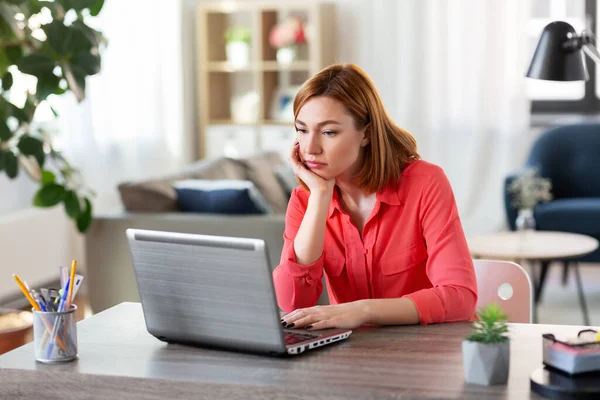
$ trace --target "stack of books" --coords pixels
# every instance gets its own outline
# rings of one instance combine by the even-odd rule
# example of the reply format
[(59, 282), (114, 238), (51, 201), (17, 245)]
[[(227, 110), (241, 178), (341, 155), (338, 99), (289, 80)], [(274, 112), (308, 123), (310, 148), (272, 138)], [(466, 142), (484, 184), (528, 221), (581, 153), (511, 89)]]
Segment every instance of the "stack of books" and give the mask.
[(572, 375), (586, 373), (596, 372), (600, 373), (600, 335), (597, 331), (588, 329), (579, 332), (577, 337), (560, 340), (552, 334), (543, 334), (543, 363), (547, 366), (557, 369)]

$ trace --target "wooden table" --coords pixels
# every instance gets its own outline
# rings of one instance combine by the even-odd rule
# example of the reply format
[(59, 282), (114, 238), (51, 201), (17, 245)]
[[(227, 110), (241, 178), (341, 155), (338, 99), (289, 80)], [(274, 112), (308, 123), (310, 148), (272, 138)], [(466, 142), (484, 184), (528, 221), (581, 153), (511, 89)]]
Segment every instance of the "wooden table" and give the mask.
[(458, 323), (423, 326), (359, 328), (345, 341), (295, 357), (281, 358), (164, 344), (147, 333), (140, 303), (123, 303), (78, 323), (79, 360), (66, 364), (47, 365), (34, 362), (32, 343), (0, 356), (0, 398), (78, 399), (83, 398), (173, 399), (230, 398), (256, 399), (273, 398), (297, 399), (404, 398), (541, 398), (535, 394), (530, 394), (529, 377), (531, 372), (542, 365), (541, 334), (550, 332), (561, 335), (574, 335), (584, 327), (519, 324), (511, 324), (511, 371), (508, 385), (485, 387), (465, 384), (462, 364), (461, 341), (471, 331), (468, 323)]
[[(564, 232), (548, 231), (527, 231), (500, 232), (468, 238), (468, 244), (472, 257), (478, 258), (515, 261), (520, 264), (530, 264), (531, 280), (534, 287), (534, 302), (536, 305), (539, 300), (551, 261), (563, 261), (577, 258), (591, 253), (597, 249), (599, 245), (598, 239), (585, 235)], [(585, 326), (590, 324), (588, 313), (582, 286), (580, 272), (578, 263), (572, 262), (574, 268), (580, 304), (582, 309)], [(541, 261), (541, 269), (539, 278), (534, 275), (533, 264)], [(534, 322), (536, 312), (534, 307)]]

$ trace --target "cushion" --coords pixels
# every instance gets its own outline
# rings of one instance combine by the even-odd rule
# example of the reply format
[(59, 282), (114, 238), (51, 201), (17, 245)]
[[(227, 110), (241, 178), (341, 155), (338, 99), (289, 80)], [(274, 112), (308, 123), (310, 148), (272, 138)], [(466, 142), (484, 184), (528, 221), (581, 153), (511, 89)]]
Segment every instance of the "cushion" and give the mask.
[(264, 214), (270, 212), (268, 204), (264, 198), (251, 181), (235, 180), (185, 180), (173, 182), (173, 185), (177, 193), (177, 203), (180, 210), (184, 212), (216, 213), (223, 214)]
[(136, 183), (127, 182), (119, 184), (118, 188), (124, 208), (128, 211), (139, 212), (174, 212), (178, 211), (177, 198), (177, 194), (175, 190), (167, 180), (156, 180)]
[(251, 180), (261, 192), (267, 200), (274, 213), (281, 214), (285, 214), (289, 198), (276, 177), (272, 169), (283, 164), (283, 162), (278, 154), (274, 152), (268, 152), (257, 156), (236, 160), (246, 167), (247, 179)]
[(290, 198), (291, 194), (296, 187), (299, 186), (299, 183), (292, 168), (286, 165), (283, 165), (274, 167), (274, 173), (280, 184), (288, 196)]
[(133, 212), (175, 212), (179, 210), (177, 202), (177, 193), (171, 183), (175, 181), (195, 178), (196, 179), (221, 179), (246, 180), (246, 171), (244, 166), (230, 159), (224, 158), (215, 159), (201, 160), (188, 165), (179, 174), (151, 180), (138, 182), (126, 182), (119, 185), (118, 188), (124, 208), (128, 211)]
[(227, 158), (218, 158), (216, 159), (206, 159), (194, 162), (184, 167), (183, 172), (179, 175), (187, 179), (221, 180), (227, 179), (236, 180), (245, 180), (247, 179), (245, 167), (233, 159)]
[(547, 203), (538, 205), (535, 210), (536, 227), (540, 230), (552, 230), (585, 234), (600, 238), (600, 198), (572, 198), (554, 200)]

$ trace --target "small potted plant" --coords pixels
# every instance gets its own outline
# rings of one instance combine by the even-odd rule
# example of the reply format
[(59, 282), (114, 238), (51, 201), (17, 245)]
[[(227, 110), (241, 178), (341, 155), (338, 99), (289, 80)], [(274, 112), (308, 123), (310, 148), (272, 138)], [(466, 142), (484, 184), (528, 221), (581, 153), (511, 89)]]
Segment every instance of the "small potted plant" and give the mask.
[(531, 167), (526, 169), (513, 181), (509, 184), (509, 189), (513, 196), (513, 205), (519, 210), (517, 218), (515, 222), (516, 229), (520, 231), (535, 230), (534, 208), (540, 202), (546, 202), (552, 199), (551, 191), (552, 187), (551, 180), (548, 178), (539, 177), (539, 169), (536, 167)]
[(248, 28), (236, 26), (228, 28), (225, 34), (227, 60), (234, 68), (243, 68), (249, 65), (250, 46), (251, 34)]
[(508, 326), (506, 322), (507, 316), (497, 304), (491, 304), (476, 312), (480, 319), (473, 323), (473, 333), (462, 341), (463, 361), (466, 383), (486, 385), (506, 384), (509, 375), (510, 355), (510, 342), (507, 336)]
[(269, 42), (272, 47), (277, 49), (276, 58), (280, 64), (288, 64), (296, 59), (298, 55), (298, 47), (306, 43), (306, 37), (304, 23), (300, 17), (292, 16), (282, 22), (274, 26), (271, 30), (269, 36)]

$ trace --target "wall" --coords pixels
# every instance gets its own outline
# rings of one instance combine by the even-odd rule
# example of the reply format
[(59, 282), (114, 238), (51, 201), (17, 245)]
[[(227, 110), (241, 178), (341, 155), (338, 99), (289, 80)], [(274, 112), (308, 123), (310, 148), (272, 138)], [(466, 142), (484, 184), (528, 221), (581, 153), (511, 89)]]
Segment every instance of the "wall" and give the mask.
[(74, 234), (72, 223), (65, 217), (63, 207), (56, 207), (51, 209), (28, 209), (16, 211), (0, 216), (0, 304), (4, 304), (9, 301), (23, 298), (16, 284), (12, 278), (12, 274), (16, 273), (32, 287), (36, 287), (54, 281), (58, 280), (58, 266), (70, 267), (73, 258), (83, 261), (80, 238)]

